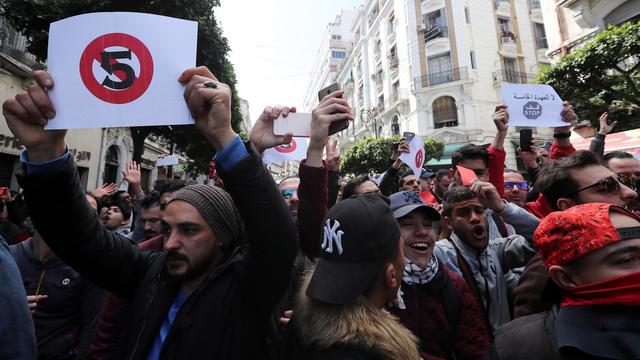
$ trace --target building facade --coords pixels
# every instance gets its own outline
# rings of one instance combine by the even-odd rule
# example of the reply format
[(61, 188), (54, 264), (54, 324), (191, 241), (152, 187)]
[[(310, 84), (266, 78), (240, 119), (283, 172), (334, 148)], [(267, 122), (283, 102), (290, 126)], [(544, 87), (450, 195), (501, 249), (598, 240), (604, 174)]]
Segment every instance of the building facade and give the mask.
[[(500, 100), (500, 86), (505, 83), (527, 83), (532, 80), (540, 67), (550, 62), (541, 5), (537, 0), (369, 0), (359, 8), (352, 26), (353, 45), (336, 76), (356, 114), (355, 126), (340, 134), (341, 152), (367, 136), (391, 136), (410, 130), (422, 136), (442, 139), (445, 143), (445, 157), (439, 161), (431, 160), (427, 165), (432, 167), (447, 166), (450, 161), (446, 156), (459, 147), (470, 142), (479, 144), (490, 143), (496, 132), (491, 116)], [(507, 166), (516, 167), (515, 144), (518, 139), (517, 128), (510, 131), (505, 147), (508, 155)], [(534, 129), (535, 139), (546, 140), (550, 135), (550, 129)]]
[(636, 0), (540, 0), (549, 44), (549, 49), (547, 55), (555, 61), (564, 54), (591, 39), (597, 34), (605, 30), (610, 25), (619, 25), (625, 22), (640, 19), (640, 1)]
[(335, 82), (338, 69), (342, 64), (351, 46), (352, 37), (351, 26), (356, 14), (356, 10), (342, 10), (340, 14), (336, 15), (335, 19), (327, 25), (313, 68), (303, 103), (303, 110), (309, 112), (319, 103), (318, 94), (319, 90)]

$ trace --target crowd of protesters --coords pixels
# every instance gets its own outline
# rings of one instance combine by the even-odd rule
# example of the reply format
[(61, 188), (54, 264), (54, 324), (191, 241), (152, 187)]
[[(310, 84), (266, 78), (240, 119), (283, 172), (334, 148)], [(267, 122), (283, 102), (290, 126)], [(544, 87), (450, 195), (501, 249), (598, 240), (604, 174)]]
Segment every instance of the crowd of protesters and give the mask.
[[(555, 128), (551, 148), (517, 149), (527, 173), (506, 169), (504, 143), (509, 127), (509, 108), (498, 104), (492, 117), (497, 133), (491, 145), (465, 144), (452, 155), (452, 168), (415, 174), (398, 159), (410, 149), (405, 138), (399, 143), (386, 168), (343, 178), (339, 170), (340, 156), (328, 133), (331, 122), (354, 119), (341, 90), (325, 97), (313, 111), (307, 158), (300, 163), (299, 176), (275, 182), (260, 159), (263, 150), (291, 142), (292, 134), (274, 136), (273, 120), (296, 110), (288, 107), (266, 107), (245, 142), (231, 128), (231, 90), (204, 67), (187, 69), (177, 80), (185, 85), (185, 100), (198, 129), (211, 145), (219, 179), (217, 186), (190, 184), (168, 179), (162, 167), (153, 189), (142, 189), (139, 164), (130, 161), (122, 175), (128, 185), (106, 184), (92, 192), (82, 192), (75, 164), (65, 143), (65, 131), (44, 131), (44, 125), (56, 112), (46, 92), (55, 85), (49, 73), (36, 71), (34, 85), (2, 105), (8, 127), (25, 147), (17, 176), (21, 193), (3, 191), (0, 197), (0, 245), (1, 359), (640, 359), (638, 306), (640, 302), (640, 223), (637, 188), (640, 183), (640, 161), (625, 152), (603, 153), (606, 136), (615, 126), (602, 114), (599, 132), (588, 151), (576, 151), (570, 143), (571, 127), (578, 117), (567, 102), (561, 114), (568, 126)], [(477, 179), (466, 183), (457, 166), (471, 170)]]

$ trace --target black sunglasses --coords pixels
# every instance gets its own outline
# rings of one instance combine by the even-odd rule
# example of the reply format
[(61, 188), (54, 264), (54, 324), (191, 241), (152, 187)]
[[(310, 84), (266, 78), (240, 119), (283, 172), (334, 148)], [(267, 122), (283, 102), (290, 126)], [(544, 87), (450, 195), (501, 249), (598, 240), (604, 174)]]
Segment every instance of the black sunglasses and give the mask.
[(614, 193), (618, 194), (621, 192), (620, 181), (616, 175), (613, 175), (606, 177), (591, 185), (582, 188), (570, 194), (575, 195), (583, 191), (599, 186), (601, 186), (603, 191), (610, 193)]

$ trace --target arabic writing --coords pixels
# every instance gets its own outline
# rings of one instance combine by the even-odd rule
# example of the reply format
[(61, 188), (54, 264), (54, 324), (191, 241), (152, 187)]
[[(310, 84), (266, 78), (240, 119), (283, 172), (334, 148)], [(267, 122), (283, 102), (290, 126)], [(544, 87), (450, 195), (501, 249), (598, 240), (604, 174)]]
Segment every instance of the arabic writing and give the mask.
[(555, 95), (553, 94), (548, 94), (548, 93), (543, 95), (537, 94), (532, 94), (528, 93), (520, 94), (514, 93), (513, 97), (514, 99), (523, 100), (532, 100), (530, 99), (541, 101), (550, 101), (548, 100), (554, 101), (555, 99)]

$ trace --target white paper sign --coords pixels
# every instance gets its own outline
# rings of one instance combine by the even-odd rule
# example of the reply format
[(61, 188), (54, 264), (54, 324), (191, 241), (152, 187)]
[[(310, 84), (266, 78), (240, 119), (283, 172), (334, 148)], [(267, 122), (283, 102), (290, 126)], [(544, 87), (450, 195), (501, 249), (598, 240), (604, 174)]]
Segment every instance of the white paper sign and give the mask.
[(161, 158), (158, 158), (156, 162), (156, 166), (169, 166), (176, 165), (179, 163), (179, 159), (177, 154), (173, 154), (175, 155), (168, 155)]
[(193, 124), (183, 97), (184, 88), (177, 80), (184, 70), (195, 66), (197, 34), (197, 22), (183, 20), (151, 14), (116, 12), (79, 15), (55, 22), (50, 25), (48, 50), (48, 65), (55, 84), (49, 94), (56, 109), (56, 117), (48, 123), (47, 129), (61, 129), (186, 124)]
[(301, 160), (305, 159), (309, 142), (309, 138), (294, 137), (291, 143), (274, 147), (264, 151), (262, 160), (264, 164), (277, 163), (293, 160)]
[(547, 127), (557, 127), (566, 126), (569, 124), (563, 121), (560, 115), (563, 109), (563, 102), (553, 88), (549, 85), (535, 84), (506, 84), (501, 87), (501, 93), (504, 104), (508, 106), (509, 118), (509, 125), (514, 126)]
[(421, 136), (416, 135), (409, 144), (410, 149), (410, 153), (402, 153), (399, 158), (402, 161), (409, 166), (418, 180), (423, 170), (422, 166), (424, 165), (425, 159), (424, 144), (423, 140)]

